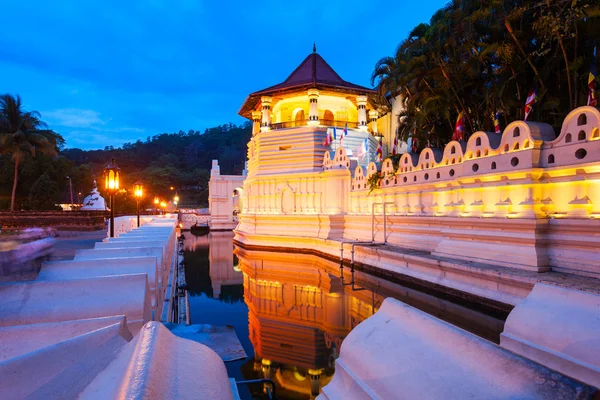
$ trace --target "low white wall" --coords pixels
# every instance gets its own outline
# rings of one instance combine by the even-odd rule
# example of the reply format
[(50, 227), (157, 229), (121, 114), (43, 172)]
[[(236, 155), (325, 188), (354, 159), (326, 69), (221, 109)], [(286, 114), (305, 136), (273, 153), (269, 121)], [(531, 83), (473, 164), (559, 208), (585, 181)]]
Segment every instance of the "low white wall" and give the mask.
[(224, 362), (216, 353), (204, 345), (188, 340), (178, 338), (160, 323), (152, 322), (145, 326), (137, 337), (129, 343), (115, 361), (94, 380), (80, 395), (80, 399), (116, 398), (139, 399), (145, 398), (164, 399), (208, 399), (233, 400), (233, 396)]
[[(57, 261), (44, 262), (36, 279), (38, 281), (53, 281), (110, 276), (133, 274), (146, 274), (148, 279), (149, 287), (151, 294), (152, 305), (154, 310), (162, 304), (161, 287), (162, 289), (162, 280), (159, 270), (156, 257), (130, 257), (124, 258), (103, 259), (100, 263), (98, 260), (79, 260)], [(160, 310), (156, 310), (157, 315), (160, 315)]]
[(117, 322), (110, 325), (59, 342), (0, 363), (0, 384), (3, 399), (26, 399), (75, 398), (90, 383), (94, 377), (108, 366), (113, 360), (115, 356), (132, 336), (121, 323)]
[(143, 324), (151, 320), (151, 297), (146, 274), (137, 274), (87, 279), (77, 279), (61, 281), (17, 283), (8, 285), (0, 285), (0, 326), (20, 325), (119, 315), (126, 315), (129, 329), (135, 336)]
[(162, 247), (136, 247), (132, 248), (99, 249), (88, 249), (76, 250), (74, 260), (96, 260), (108, 258), (117, 258), (140, 257), (149, 256), (156, 257), (160, 271), (166, 269), (163, 258), (163, 251)]
[(600, 294), (539, 283), (537, 283), (529, 296), (517, 305), (510, 314), (506, 322), (504, 331), (501, 335), (501, 345), (510, 350), (596, 387), (600, 387)]
[(323, 389), (319, 399), (453, 399), (555, 398), (559, 395), (563, 398), (584, 398), (594, 393), (595, 389), (566, 377), (524, 358), (396, 300), (387, 298), (377, 313), (357, 326), (343, 341), (340, 356), (336, 361), (336, 370), (332, 381)]

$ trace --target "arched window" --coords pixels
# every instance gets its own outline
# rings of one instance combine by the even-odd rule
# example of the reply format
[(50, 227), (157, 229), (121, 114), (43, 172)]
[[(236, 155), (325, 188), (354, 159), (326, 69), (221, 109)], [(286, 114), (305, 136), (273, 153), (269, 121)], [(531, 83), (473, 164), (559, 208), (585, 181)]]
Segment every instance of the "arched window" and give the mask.
[(429, 153), (427, 152), (426, 151), (425, 158), (426, 159), (428, 160), (429, 158)]
[(519, 127), (515, 127), (513, 131), (513, 137), (519, 137), (520, 135), (520, 129)]
[(480, 150), (477, 150), (476, 155), (477, 159), (478, 158), (482, 155), (481, 154)]
[(333, 113), (329, 110), (325, 110), (323, 120), (323, 125), (333, 125), (334, 121), (334, 117)]
[(492, 170), (495, 170), (497, 167), (496, 162), (492, 162), (491, 167)]
[(481, 144), (481, 138), (478, 137), (476, 140), (476, 146), (480, 146)]
[(565, 138), (565, 143), (571, 143), (572, 141), (572, 137), (571, 133), (568, 133)]
[(509, 144), (506, 144), (504, 148), (504, 152), (509, 152)]
[(577, 123), (578, 126), (586, 125), (587, 123), (587, 117), (585, 113), (583, 113), (578, 116)]
[(586, 135), (585, 131), (581, 130), (578, 135), (578, 140), (581, 141), (586, 139)]
[(294, 125), (297, 126), (302, 126), (304, 122), (305, 118), (305, 114), (303, 109), (301, 109), (297, 111), (294, 118)]
[(552, 164), (555, 163), (555, 158), (553, 154), (550, 154), (548, 157), (548, 164)]
[(519, 143), (517, 143), (519, 142), (515, 143), (514, 150), (519, 150), (520, 146), (519, 148)]
[(453, 145), (451, 148), (451, 154), (455, 154), (456, 153), (456, 149)]

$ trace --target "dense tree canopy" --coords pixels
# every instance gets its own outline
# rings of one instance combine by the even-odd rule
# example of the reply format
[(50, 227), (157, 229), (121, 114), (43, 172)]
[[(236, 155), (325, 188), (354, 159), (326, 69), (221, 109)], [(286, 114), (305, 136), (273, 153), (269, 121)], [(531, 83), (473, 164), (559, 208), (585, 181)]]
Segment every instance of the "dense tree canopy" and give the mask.
[(595, 47), (600, 45), (600, 3), (596, 0), (454, 0), (433, 15), (429, 23), (416, 26), (400, 44), (395, 54), (378, 60), (371, 80), (378, 90), (380, 106), (387, 109), (386, 97), (401, 95), (406, 108), (399, 116), (400, 126), (398, 134), (403, 141), (415, 135), (422, 148), (429, 140), (432, 145), (441, 146), (450, 140), (458, 114), (464, 111), (466, 131), (471, 133), (479, 130), (493, 131), (493, 114), (499, 111), (501, 125), (524, 117), (524, 105), (529, 91), (538, 89), (538, 99), (529, 120), (546, 122), (559, 129), (563, 119), (572, 108), (586, 104), (590, 68), (596, 61)]
[[(102, 193), (102, 176), (104, 168), (113, 156), (123, 173), (122, 185), (128, 192), (118, 194), (115, 203), (116, 212), (135, 212), (135, 200), (130, 192), (134, 183), (139, 180), (144, 183), (146, 196), (142, 202), (142, 207), (152, 207), (152, 200), (156, 194), (164, 199), (171, 199), (176, 190), (180, 196), (182, 204), (197, 206), (207, 206), (209, 172), (212, 159), (219, 159), (222, 174), (240, 174), (244, 168), (246, 157), (246, 145), (251, 135), (251, 123), (241, 125), (228, 124), (207, 129), (203, 132), (193, 131), (161, 134), (133, 143), (127, 143), (120, 148), (109, 147), (101, 150), (62, 149), (54, 156), (25, 154), (20, 163), (18, 174), (20, 183), (16, 190), (17, 204), (16, 209), (29, 209), (52, 208), (51, 201), (36, 201), (34, 194), (30, 189), (42, 174), (46, 173), (50, 179), (58, 185), (58, 192), (55, 196), (55, 203), (70, 203), (69, 182), (67, 176), (71, 178), (74, 201), (81, 201), (90, 190), (94, 179), (98, 181), (99, 188)], [(8, 155), (0, 158), (0, 209), (8, 208), (10, 201), (10, 183), (14, 178), (14, 160)], [(44, 177), (44, 185), (49, 184)]]

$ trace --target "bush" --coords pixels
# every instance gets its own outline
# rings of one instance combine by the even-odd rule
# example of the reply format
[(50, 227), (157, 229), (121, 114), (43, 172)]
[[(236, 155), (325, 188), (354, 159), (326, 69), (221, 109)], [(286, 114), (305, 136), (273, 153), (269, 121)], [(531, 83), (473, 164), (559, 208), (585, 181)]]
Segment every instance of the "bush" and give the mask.
[(43, 173), (32, 186), (30, 190), (28, 202), (28, 208), (35, 210), (56, 210), (57, 208), (56, 204), (58, 200), (59, 190), (58, 183), (50, 178), (47, 173)]

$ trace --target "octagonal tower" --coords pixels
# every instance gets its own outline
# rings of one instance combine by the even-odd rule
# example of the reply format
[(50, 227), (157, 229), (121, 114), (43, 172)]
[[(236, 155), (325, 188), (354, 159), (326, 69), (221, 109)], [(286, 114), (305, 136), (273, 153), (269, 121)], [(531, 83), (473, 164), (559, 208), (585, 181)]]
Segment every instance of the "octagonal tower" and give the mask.
[[(377, 121), (379, 114), (371, 100), (376, 91), (343, 80), (313, 47), (313, 52), (281, 83), (250, 94), (239, 111), (240, 115), (253, 121), (253, 136), (249, 144), (248, 160), (248, 177), (264, 173), (268, 174), (321, 171), (324, 151), (329, 150), (335, 151), (341, 144), (354, 164), (367, 165), (369, 161), (374, 161), (378, 140), (378, 128)], [(327, 134), (333, 135), (335, 129), (335, 138), (329, 146), (324, 143)], [(341, 143), (339, 142), (345, 129), (347, 133)]]

